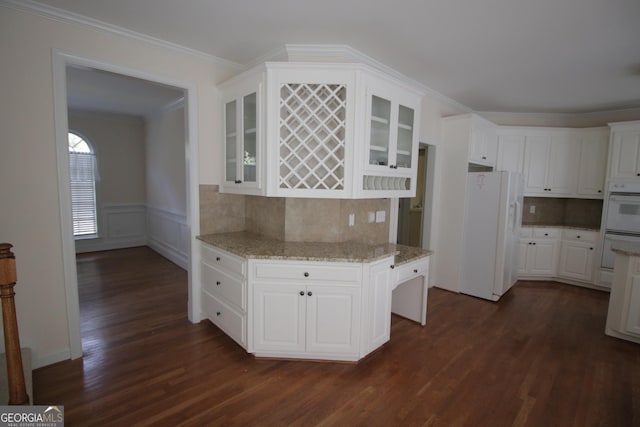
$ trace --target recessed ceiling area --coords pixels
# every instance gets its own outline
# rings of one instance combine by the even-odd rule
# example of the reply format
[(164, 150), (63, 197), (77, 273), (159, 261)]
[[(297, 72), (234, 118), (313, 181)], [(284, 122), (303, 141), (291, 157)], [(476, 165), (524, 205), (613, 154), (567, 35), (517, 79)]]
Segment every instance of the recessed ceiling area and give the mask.
[(67, 104), (69, 109), (84, 110), (127, 114), (137, 116), (148, 117), (159, 111), (164, 107), (182, 99), (184, 95), (183, 90), (149, 81), (101, 70), (85, 67), (67, 66), (66, 70), (67, 80)]
[(533, 1), (489, 0), (345, 0), (301, 1), (280, 0), (264, 1), (232, 0), (200, 1), (144, 0), (109, 2), (98, 0), (38, 0), (39, 4), (57, 8), (150, 36), (244, 65), (287, 44), (337, 44), (348, 45), (436, 91), (476, 111), (563, 113), (589, 113), (640, 108), (640, 0), (537, 0)]

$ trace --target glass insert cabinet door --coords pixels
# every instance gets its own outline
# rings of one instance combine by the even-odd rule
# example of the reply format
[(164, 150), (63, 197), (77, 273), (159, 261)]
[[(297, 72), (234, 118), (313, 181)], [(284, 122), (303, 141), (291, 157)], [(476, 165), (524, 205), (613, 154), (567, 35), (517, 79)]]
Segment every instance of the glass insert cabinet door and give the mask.
[(369, 165), (375, 168), (384, 169), (411, 169), (413, 148), (413, 135), (415, 115), (413, 109), (372, 94), (371, 101), (369, 152)]
[(227, 182), (238, 184), (247, 183), (255, 183), (257, 178), (258, 144), (257, 101), (257, 94), (254, 92), (225, 103), (225, 178)]

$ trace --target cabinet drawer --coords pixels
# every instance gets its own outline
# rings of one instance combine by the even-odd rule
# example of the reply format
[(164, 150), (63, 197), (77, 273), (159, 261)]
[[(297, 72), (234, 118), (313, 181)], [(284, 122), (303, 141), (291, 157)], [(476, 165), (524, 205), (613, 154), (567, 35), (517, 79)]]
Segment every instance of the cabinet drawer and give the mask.
[(202, 295), (202, 306), (206, 317), (244, 348), (246, 348), (246, 317), (207, 292), (203, 290)]
[(534, 228), (533, 231), (532, 237), (537, 238), (556, 238), (560, 237), (561, 231), (560, 229), (554, 228)]
[(360, 264), (354, 265), (346, 265), (342, 263), (331, 264), (323, 263), (322, 264), (289, 262), (265, 263), (255, 263), (254, 270), (254, 278), (261, 280), (294, 280), (298, 283), (306, 281), (312, 282), (323, 281), (334, 283), (343, 283), (356, 284), (360, 282), (361, 274), (361, 268)]
[(400, 284), (419, 276), (427, 276), (429, 261), (428, 263), (429, 258), (426, 257), (421, 259), (396, 267), (396, 273), (393, 288), (394, 288)]
[(599, 233), (594, 231), (584, 230), (565, 229), (563, 232), (563, 240), (579, 241), (596, 244), (599, 234)]
[(211, 294), (230, 303), (235, 305), (243, 310), (246, 310), (245, 298), (246, 292), (245, 281), (229, 275), (203, 261), (201, 271), (203, 288)]
[(228, 273), (244, 277), (246, 273), (245, 266), (246, 263), (244, 259), (231, 254), (225, 251), (203, 244), (201, 254), (203, 262), (207, 262), (208, 264), (222, 269), (226, 269)]

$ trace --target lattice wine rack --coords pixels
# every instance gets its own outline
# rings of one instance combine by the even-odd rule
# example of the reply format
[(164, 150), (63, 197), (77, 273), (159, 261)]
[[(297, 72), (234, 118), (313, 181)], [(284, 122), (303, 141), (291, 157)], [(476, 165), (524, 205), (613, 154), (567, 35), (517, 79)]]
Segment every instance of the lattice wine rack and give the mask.
[(310, 84), (290, 83), (280, 85), (279, 158), (279, 188), (288, 189), (343, 190), (345, 185), (345, 138), (346, 116), (346, 86), (341, 84)]

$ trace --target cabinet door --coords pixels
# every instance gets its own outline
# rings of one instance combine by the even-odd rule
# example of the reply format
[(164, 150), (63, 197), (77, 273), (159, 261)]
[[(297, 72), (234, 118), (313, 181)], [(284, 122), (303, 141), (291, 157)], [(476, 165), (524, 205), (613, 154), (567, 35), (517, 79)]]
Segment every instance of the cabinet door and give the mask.
[(524, 135), (498, 135), (498, 149), (497, 170), (523, 173), (524, 169), (524, 155), (525, 139)]
[(612, 179), (623, 178), (635, 178), (640, 176), (638, 165), (638, 161), (640, 154), (640, 132), (621, 132), (613, 132), (612, 143), (612, 152), (610, 174)]
[(552, 136), (549, 153), (547, 177), (547, 184), (548, 192), (557, 195), (569, 196), (576, 192), (576, 185), (578, 174), (579, 146), (579, 141), (576, 135), (562, 133)]
[(577, 194), (583, 196), (594, 196), (602, 199), (604, 192), (605, 178), (605, 174), (607, 162), (608, 144), (608, 131), (604, 130), (602, 131), (585, 133), (581, 136), (580, 149), (580, 158)]
[(469, 162), (474, 163), (491, 166), (496, 166), (497, 154), (497, 136), (494, 129), (486, 128), (481, 129), (474, 129), (472, 132), (470, 146), (470, 153)]
[(627, 315), (624, 322), (625, 326), (625, 332), (633, 335), (640, 336), (640, 276), (633, 276), (629, 286), (629, 294)]
[(254, 308), (253, 327), (254, 347), (255, 351), (270, 351), (300, 353), (305, 351), (305, 309), (307, 298), (305, 286), (253, 284), (253, 304)]
[(225, 103), (225, 115), (224, 119), (225, 127), (225, 181), (231, 183), (235, 183), (238, 179), (237, 161), (239, 145), (238, 126), (238, 103), (236, 99)]
[(313, 353), (324, 353), (357, 354), (359, 349), (360, 290), (358, 287), (318, 285), (314, 286), (309, 285), (307, 289), (306, 298), (307, 319), (306, 336), (306, 351)]
[(390, 262), (384, 262), (372, 266), (369, 273), (370, 277), (367, 287), (368, 298), (367, 305), (368, 314), (367, 335), (367, 352), (371, 351), (388, 341), (390, 337), (391, 311)]
[(551, 276), (555, 275), (557, 252), (557, 243), (558, 242), (540, 239), (531, 241), (532, 244), (528, 247), (527, 268), (528, 274), (534, 275)]
[(536, 195), (544, 195), (548, 194), (547, 177), (549, 151), (551, 142), (550, 136), (544, 135), (536, 135), (534, 136), (526, 136), (525, 143), (525, 196), (529, 193)]
[(561, 276), (586, 281), (591, 281), (593, 268), (594, 250), (594, 245), (574, 242), (562, 242), (561, 246), (561, 250), (559, 270), (558, 274)]

